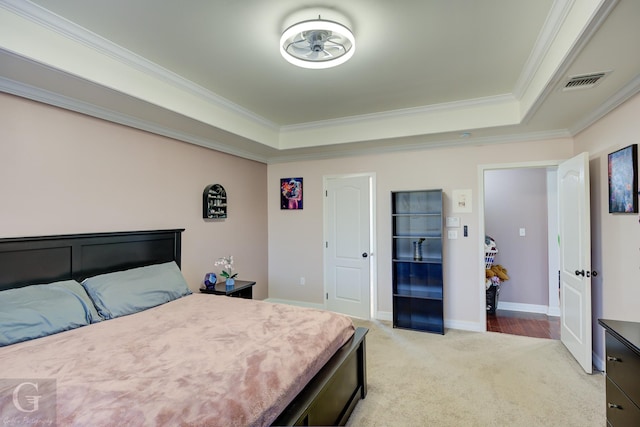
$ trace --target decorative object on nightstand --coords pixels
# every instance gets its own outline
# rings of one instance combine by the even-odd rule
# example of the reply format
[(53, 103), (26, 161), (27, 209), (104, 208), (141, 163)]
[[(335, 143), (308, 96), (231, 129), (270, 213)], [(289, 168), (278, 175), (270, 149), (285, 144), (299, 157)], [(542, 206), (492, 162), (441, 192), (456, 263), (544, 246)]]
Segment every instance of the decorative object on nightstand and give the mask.
[(226, 192), (223, 186), (219, 184), (213, 184), (206, 186), (203, 192), (203, 219), (223, 219), (227, 218), (227, 197)]
[(206, 289), (212, 289), (214, 288), (217, 281), (217, 277), (215, 273), (211, 272), (206, 274), (204, 280), (204, 284)]
[(230, 286), (233, 286), (235, 279), (238, 274), (233, 272), (233, 264), (234, 260), (232, 255), (227, 255), (229, 256), (219, 258), (214, 264), (215, 266), (222, 265), (223, 269), (220, 274), (220, 275), (226, 279), (226, 283)]

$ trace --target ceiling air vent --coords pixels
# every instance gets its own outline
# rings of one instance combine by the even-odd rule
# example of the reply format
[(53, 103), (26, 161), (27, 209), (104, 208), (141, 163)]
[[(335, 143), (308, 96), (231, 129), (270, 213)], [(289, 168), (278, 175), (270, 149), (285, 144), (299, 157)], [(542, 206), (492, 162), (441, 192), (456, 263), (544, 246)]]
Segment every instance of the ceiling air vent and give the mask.
[(592, 88), (596, 86), (609, 72), (600, 72), (596, 73), (592, 73), (583, 75), (573, 76), (569, 77), (565, 83), (563, 87), (563, 91), (571, 90)]

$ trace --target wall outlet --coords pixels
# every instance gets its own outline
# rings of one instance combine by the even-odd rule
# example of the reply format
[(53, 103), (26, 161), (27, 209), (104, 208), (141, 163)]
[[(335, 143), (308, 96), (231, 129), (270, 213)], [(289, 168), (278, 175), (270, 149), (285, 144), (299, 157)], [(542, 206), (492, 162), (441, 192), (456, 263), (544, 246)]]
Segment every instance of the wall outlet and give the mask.
[(448, 230), (448, 239), (457, 239), (458, 237), (458, 231), (456, 230)]
[(300, 277), (300, 282), (299, 280), (300, 285), (305, 285), (306, 282), (305, 277)]

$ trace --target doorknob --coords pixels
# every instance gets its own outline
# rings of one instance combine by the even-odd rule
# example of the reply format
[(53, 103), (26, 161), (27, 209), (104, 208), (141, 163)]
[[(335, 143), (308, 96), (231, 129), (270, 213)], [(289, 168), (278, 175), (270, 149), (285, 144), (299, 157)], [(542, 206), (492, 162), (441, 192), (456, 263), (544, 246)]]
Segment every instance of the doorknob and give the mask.
[(368, 257), (368, 253), (367, 252), (363, 252), (362, 255), (363, 258), (367, 258)]
[(596, 277), (598, 274), (598, 272), (594, 270), (592, 271), (579, 270), (576, 270), (574, 275), (586, 277), (588, 278), (591, 277)]

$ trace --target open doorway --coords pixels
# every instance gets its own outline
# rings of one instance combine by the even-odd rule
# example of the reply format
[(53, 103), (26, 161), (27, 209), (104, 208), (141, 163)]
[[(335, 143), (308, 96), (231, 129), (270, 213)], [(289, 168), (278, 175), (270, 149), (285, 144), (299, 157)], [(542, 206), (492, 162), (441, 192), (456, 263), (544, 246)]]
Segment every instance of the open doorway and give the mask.
[[(490, 331), (553, 339), (560, 339), (560, 319), (558, 276), (557, 209), (557, 167), (553, 165), (511, 165), (507, 167), (488, 167), (483, 170), (483, 222), (487, 245), (486, 251), (493, 245), (497, 250), (491, 269), (487, 270), (486, 329)], [(495, 294), (498, 298), (489, 298)]]

